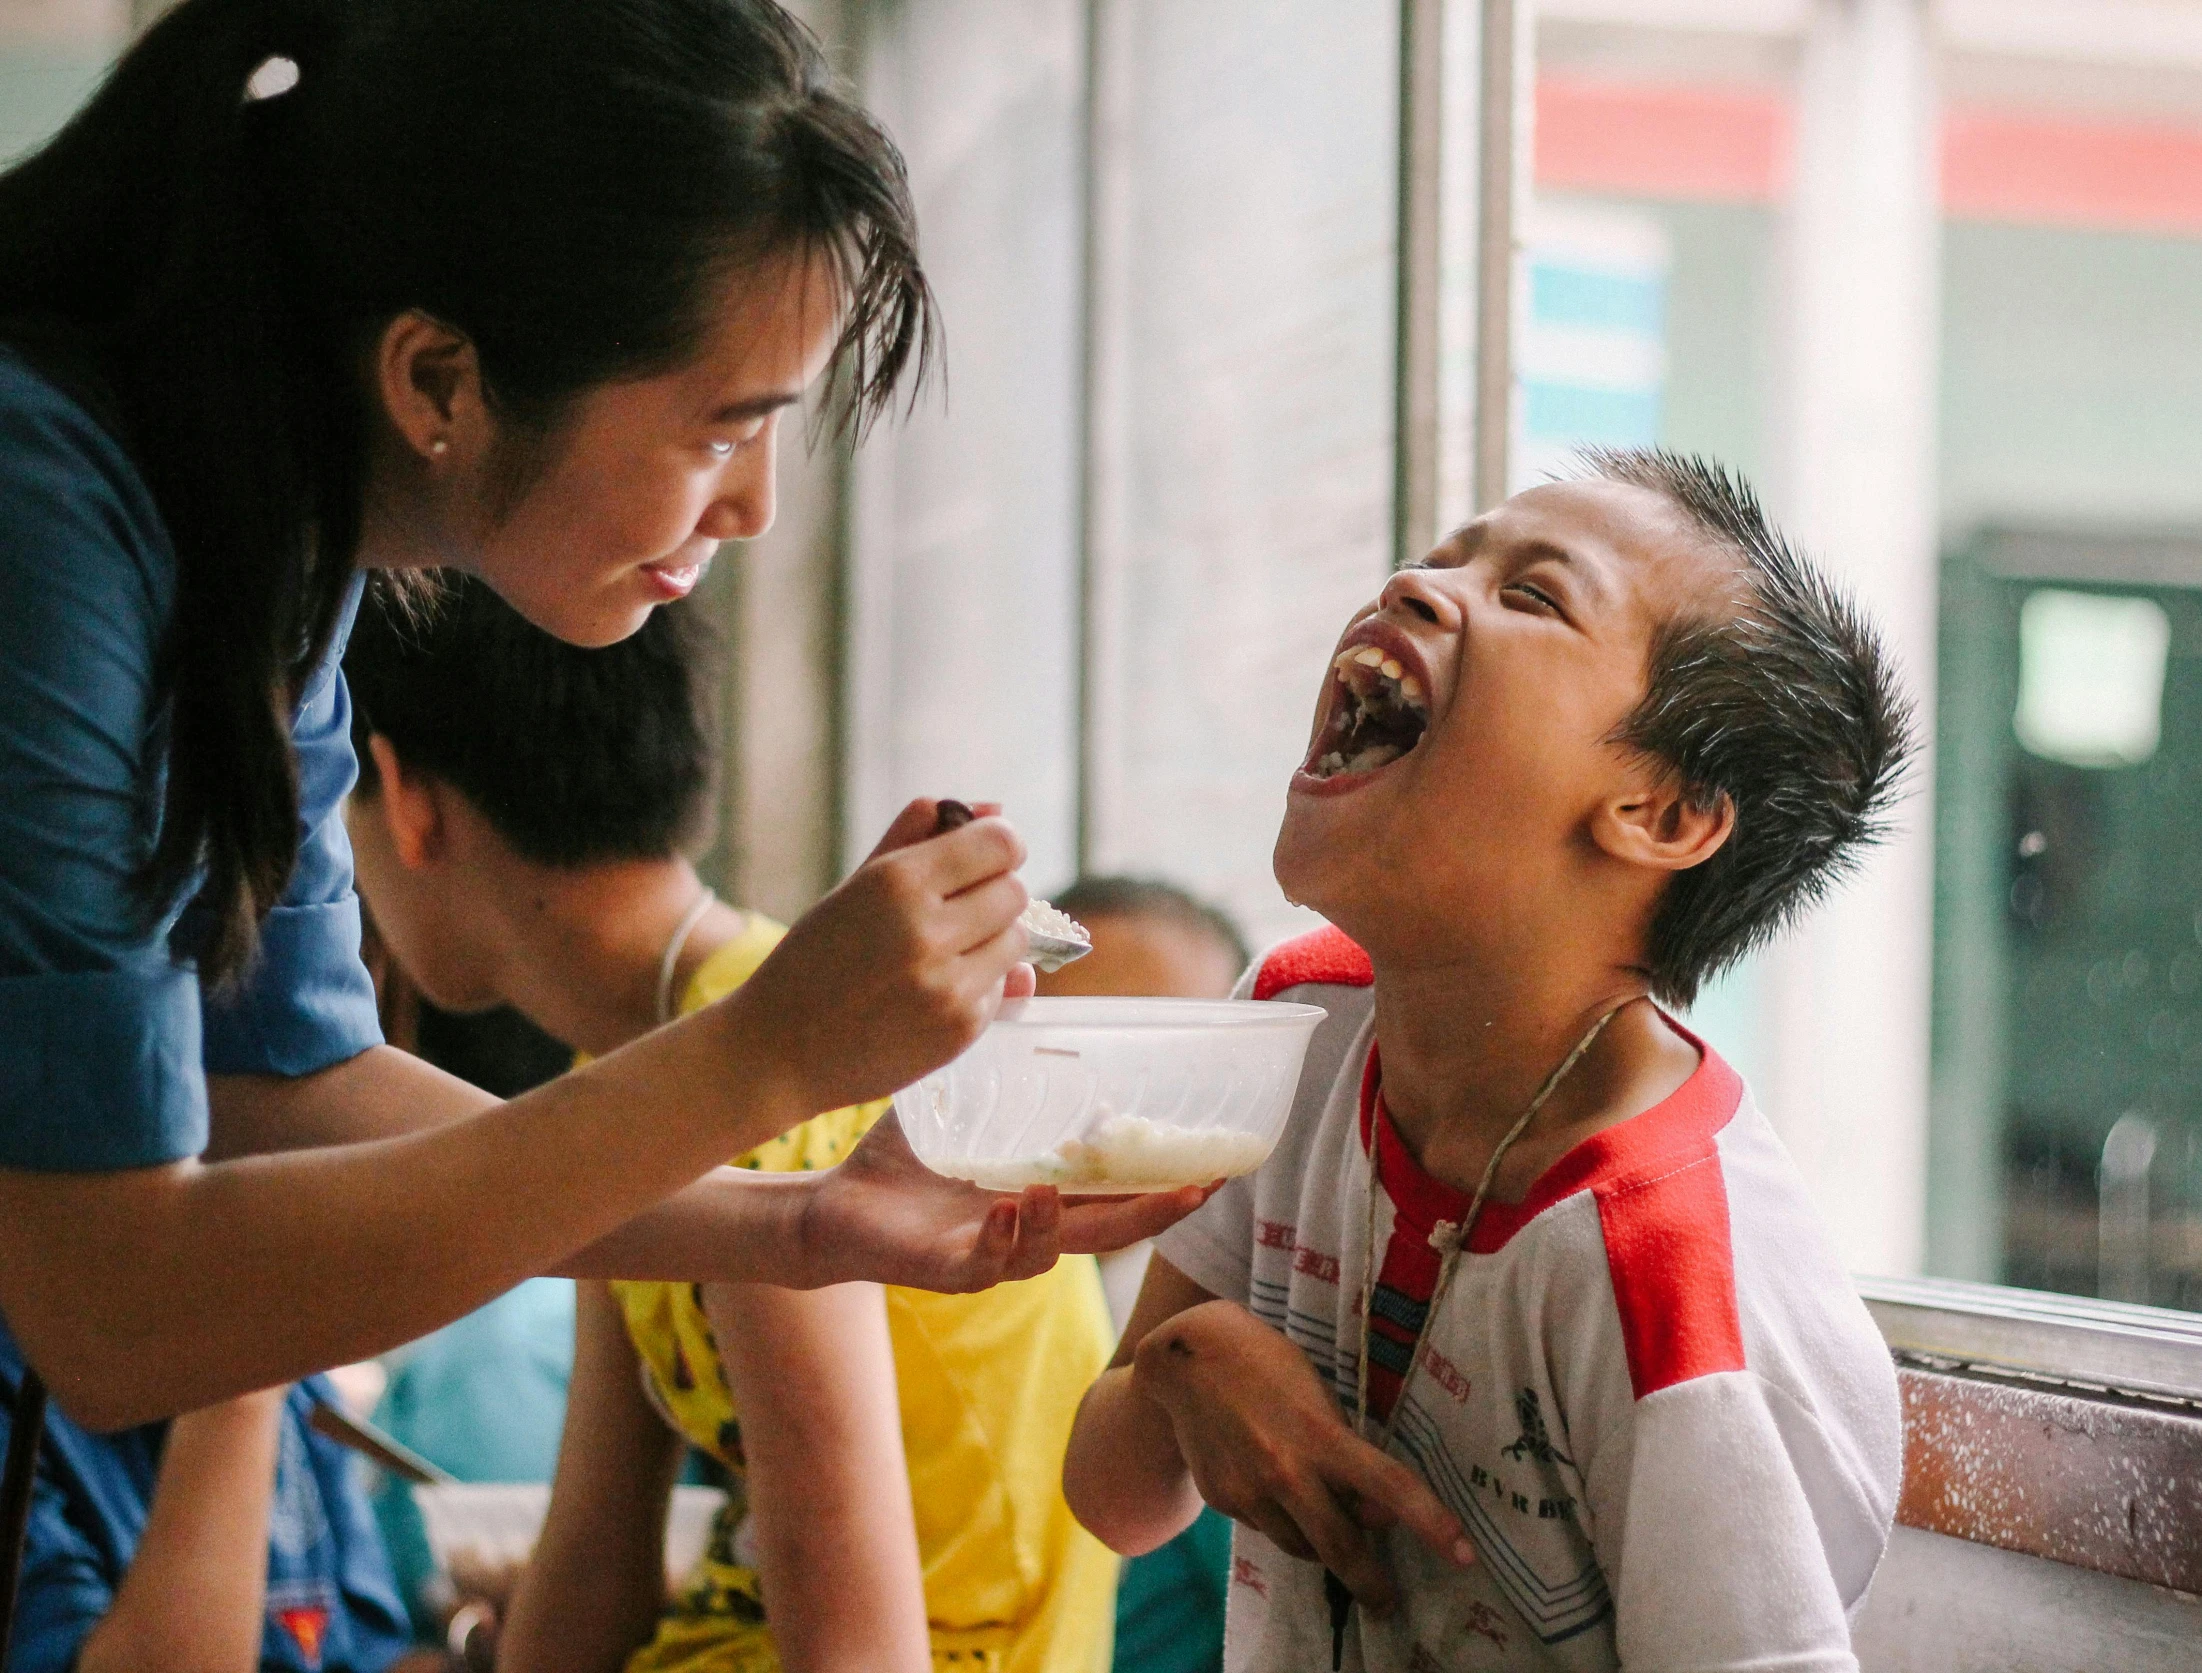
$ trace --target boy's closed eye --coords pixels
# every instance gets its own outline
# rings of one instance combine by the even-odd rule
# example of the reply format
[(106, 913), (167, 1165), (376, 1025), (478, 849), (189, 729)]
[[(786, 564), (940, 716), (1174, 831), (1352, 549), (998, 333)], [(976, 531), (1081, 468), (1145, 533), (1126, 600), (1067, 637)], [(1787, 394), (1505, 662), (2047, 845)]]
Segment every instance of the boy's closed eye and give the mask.
[(1556, 615), (1564, 616), (1565, 612), (1556, 597), (1542, 586), (1534, 582), (1517, 580), (1508, 584), (1502, 591), (1506, 594), (1525, 600), (1531, 605)]

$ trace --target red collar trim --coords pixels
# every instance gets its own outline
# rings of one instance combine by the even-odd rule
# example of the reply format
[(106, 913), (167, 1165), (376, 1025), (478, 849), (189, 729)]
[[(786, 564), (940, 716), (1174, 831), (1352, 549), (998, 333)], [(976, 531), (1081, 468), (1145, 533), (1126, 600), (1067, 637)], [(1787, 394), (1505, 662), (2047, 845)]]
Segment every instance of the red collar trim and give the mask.
[[(1469, 1246), (1472, 1253), (1487, 1254), (1501, 1250), (1521, 1228), (1558, 1202), (1587, 1190), (1608, 1189), (1632, 1177), (1662, 1172), (1678, 1161), (1705, 1154), (1741, 1106), (1742, 1080), (1706, 1043), (1670, 1016), (1665, 1020), (1701, 1054), (1698, 1067), (1684, 1083), (1659, 1104), (1578, 1144), (1545, 1170), (1519, 1205), (1487, 1200)], [(1433, 1177), (1416, 1161), (1397, 1132), (1382, 1097), (1379, 1053), (1373, 1039), (1363, 1074), (1358, 1127), (1364, 1154), (1374, 1141), (1376, 1171), (1399, 1216), (1425, 1234), (1442, 1221), (1460, 1221), (1473, 1196)]]

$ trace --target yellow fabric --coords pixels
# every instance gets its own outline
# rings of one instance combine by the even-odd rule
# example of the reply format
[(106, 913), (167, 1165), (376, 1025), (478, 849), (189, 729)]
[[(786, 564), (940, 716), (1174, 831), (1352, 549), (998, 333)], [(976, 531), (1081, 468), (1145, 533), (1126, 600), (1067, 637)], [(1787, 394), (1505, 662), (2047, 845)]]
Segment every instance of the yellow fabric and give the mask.
[[(1090, 1257), (1069, 1257), (1044, 1276), (968, 1297), (889, 1288), (885, 1292), (935, 1665), (974, 1673), (1106, 1673), (1111, 1660), (1116, 1558), (1074, 1521), (1061, 1493), (1061, 1464), (1078, 1401), (1105, 1365), (1114, 1344), (1096, 1265)], [(744, 1513), (739, 1423), (696, 1285), (614, 1283), (652, 1397), (683, 1436), (727, 1465), (737, 1484), (704, 1555), (650, 1644), (630, 1658), (626, 1673), (779, 1673), (756, 1575), (736, 1554), (736, 1533)], [(823, 1114), (740, 1159), (739, 1165), (777, 1172), (823, 1168), (836, 1163), (887, 1106), (880, 1104)], [(753, 974), (785, 931), (753, 915), (745, 931), (706, 960), (682, 995), (684, 1014), (721, 998)]]

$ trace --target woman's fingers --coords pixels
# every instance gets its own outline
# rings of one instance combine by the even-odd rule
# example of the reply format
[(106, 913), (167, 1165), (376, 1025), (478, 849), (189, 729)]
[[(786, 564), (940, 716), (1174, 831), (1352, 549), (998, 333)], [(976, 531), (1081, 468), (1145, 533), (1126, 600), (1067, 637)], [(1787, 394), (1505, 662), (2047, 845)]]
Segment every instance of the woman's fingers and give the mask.
[(972, 1290), (990, 1288), (1011, 1268), (1020, 1238), (1020, 1216), (1014, 1203), (1005, 1199), (991, 1204), (983, 1218), (967, 1275)]
[(998, 817), (982, 818), (896, 857), (902, 862), (923, 867), (927, 884), (942, 897), (953, 897), (973, 887), (1017, 870), (1027, 858), (1026, 847), (1012, 825)]
[(1022, 934), (1018, 921), (1028, 897), (1022, 882), (1013, 875), (1001, 874), (942, 901), (936, 922), (942, 943), (958, 952), (974, 952), (988, 945), (1010, 928)]
[(1009, 1260), (1006, 1278), (1014, 1280), (1037, 1276), (1051, 1269), (1062, 1252), (1060, 1231), (1063, 1212), (1060, 1197), (1051, 1186), (1027, 1187), (1018, 1200), (1018, 1233), (1016, 1249)]
[(1177, 1191), (1128, 1197), (1068, 1199), (1061, 1214), (1060, 1245), (1063, 1253), (1108, 1253), (1154, 1237), (1195, 1210), (1212, 1194), (1213, 1187), (1190, 1187)]
[(939, 802), (931, 798), (920, 798), (909, 803), (897, 815), (867, 858), (867, 863), (930, 839), (936, 832)]

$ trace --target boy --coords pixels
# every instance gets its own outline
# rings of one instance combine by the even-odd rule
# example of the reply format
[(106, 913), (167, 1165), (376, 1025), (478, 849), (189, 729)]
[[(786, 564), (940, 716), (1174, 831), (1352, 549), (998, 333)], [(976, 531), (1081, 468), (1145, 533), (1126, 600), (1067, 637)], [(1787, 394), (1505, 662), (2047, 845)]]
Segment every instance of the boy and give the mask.
[[(498, 1639), (497, 1664), (508, 1673), (668, 1673), (675, 1669), (986, 1666), (1012, 1673), (1106, 1673), (1116, 1560), (1070, 1518), (1058, 1468), (1079, 1395), (1106, 1362), (1111, 1337), (1093, 1260), (1074, 1255), (1035, 1279), (952, 1297), (853, 1283), (800, 1292), (763, 1285), (582, 1284), (577, 1295), (573, 1379), (549, 1518)], [(685, 857), (705, 832), (712, 782), (708, 652), (690, 606), (667, 606), (622, 644), (587, 652), (550, 640), (480, 586), (462, 582), (421, 627), (364, 610), (345, 665), (359, 713), (361, 780), (349, 813), (359, 877), (386, 942), (432, 1002), (462, 1012), (507, 1003), (580, 1052), (600, 1054), (731, 991), (762, 963), (783, 934), (778, 924), (714, 899)], [(734, 1485), (705, 1557), (669, 1611), (662, 1592), (665, 1503), (686, 1445), (711, 1455)], [(877, 1105), (819, 1115), (742, 1159), (769, 1172), (834, 1166), (882, 1110)]]
[(1204, 1499), (1236, 1517), (1229, 1665), (1235, 1669), (1854, 1669), (1847, 1626), (1886, 1543), (1900, 1479), (1900, 1412), (1888, 1354), (1809, 1211), (1803, 1183), (1735, 1074), (1664, 1013), (1825, 893), (1877, 831), (1907, 750), (1908, 712), (1871, 630), (1769, 525), (1746, 487), (1704, 462), (1636, 450), (1588, 454), (1588, 478), (1523, 492), (1396, 576), (1342, 637), (1275, 851), (1280, 884), (1336, 926), (1277, 949), (1253, 973), (1250, 994), (1324, 1006), (1289, 1125), (1272, 1159), (1162, 1238), (1115, 1365), (1087, 1396), (1065, 1468), (1080, 1519), (1122, 1552), (1169, 1538)]

